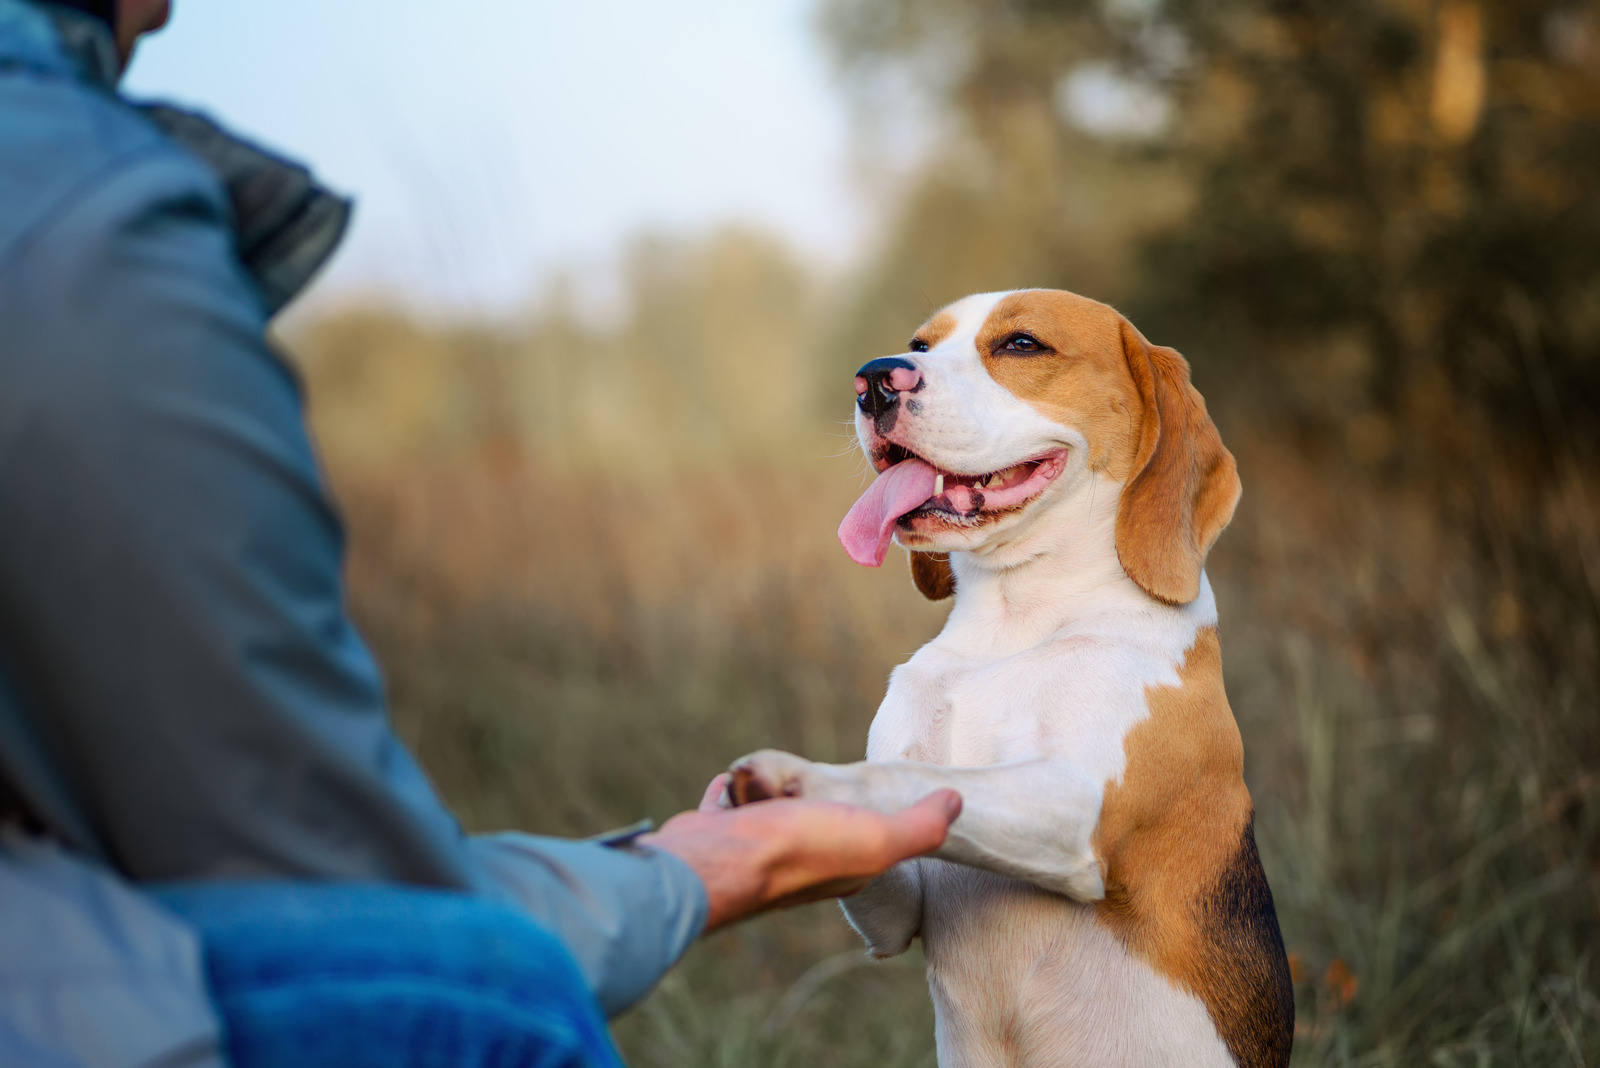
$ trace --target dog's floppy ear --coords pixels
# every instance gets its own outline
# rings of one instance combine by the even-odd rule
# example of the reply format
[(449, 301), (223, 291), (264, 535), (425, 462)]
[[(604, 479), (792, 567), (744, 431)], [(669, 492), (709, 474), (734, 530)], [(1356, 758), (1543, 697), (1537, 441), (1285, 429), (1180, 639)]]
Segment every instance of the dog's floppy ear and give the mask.
[(1242, 490), (1234, 458), (1223, 445), (1202, 398), (1190, 381), (1188, 362), (1173, 349), (1150, 345), (1130, 323), (1122, 322), (1122, 339), (1128, 367), (1143, 401), (1144, 413), (1132, 472), (1122, 494), (1116, 525), (1116, 550), (1123, 569), (1134, 582), (1158, 600), (1174, 605), (1192, 602), (1199, 594), (1201, 572), (1207, 553), (1232, 516)]
[(929, 600), (936, 601), (948, 598), (955, 592), (955, 579), (949, 563), (948, 553), (938, 553), (910, 551), (910, 564), (913, 581), (919, 591)]

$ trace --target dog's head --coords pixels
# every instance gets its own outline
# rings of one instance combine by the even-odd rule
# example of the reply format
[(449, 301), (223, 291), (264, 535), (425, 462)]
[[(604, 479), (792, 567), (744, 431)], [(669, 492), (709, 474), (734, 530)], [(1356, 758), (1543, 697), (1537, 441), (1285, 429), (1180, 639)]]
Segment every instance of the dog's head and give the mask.
[(913, 574), (921, 591), (936, 599), (953, 591), (946, 556), (951, 551), (991, 552), (1071, 509), (1087, 507), (1099, 481), (1113, 482), (1119, 491), (1114, 537), (1116, 555), (1128, 577), (1158, 601), (1183, 605), (1198, 596), (1204, 557), (1232, 515), (1241, 490), (1235, 465), (1190, 380), (1187, 362), (1174, 350), (1152, 345), (1114, 308), (1056, 289), (967, 296), (937, 313), (915, 332), (905, 354), (870, 361), (856, 375), (858, 439), (880, 476), (846, 517), (839, 536), (856, 562), (878, 566), (892, 537), (913, 551)]

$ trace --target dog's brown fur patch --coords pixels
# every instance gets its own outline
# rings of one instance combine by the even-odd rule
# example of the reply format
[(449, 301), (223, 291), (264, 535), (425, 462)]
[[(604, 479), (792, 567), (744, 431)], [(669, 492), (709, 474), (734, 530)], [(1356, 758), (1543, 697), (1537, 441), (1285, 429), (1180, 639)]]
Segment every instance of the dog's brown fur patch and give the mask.
[(910, 554), (910, 567), (915, 586), (928, 600), (937, 601), (953, 596), (956, 588), (955, 579), (949, 563), (949, 553), (924, 552), (912, 550)]
[(1293, 1029), (1292, 986), (1271, 897), (1254, 843), (1252, 803), (1242, 777), (1242, 744), (1223, 686), (1218, 632), (1209, 626), (1201, 630), (1180, 671), (1181, 685), (1146, 690), (1151, 715), (1125, 738), (1126, 767), (1121, 783), (1109, 782), (1093, 845), (1105, 871), (1106, 897), (1096, 906), (1097, 920), (1113, 931), (1130, 951), (1195, 994), (1205, 1004), (1223, 1040), (1241, 1068), (1276, 1068), (1287, 1064)]

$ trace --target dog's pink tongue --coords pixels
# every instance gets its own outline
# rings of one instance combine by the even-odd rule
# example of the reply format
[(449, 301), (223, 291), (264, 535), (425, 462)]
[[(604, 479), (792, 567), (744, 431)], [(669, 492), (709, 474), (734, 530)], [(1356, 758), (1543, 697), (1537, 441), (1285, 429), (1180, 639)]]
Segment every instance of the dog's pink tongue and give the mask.
[(873, 567), (881, 566), (898, 519), (927, 501), (934, 494), (937, 471), (920, 459), (908, 459), (883, 471), (852, 507), (840, 525), (838, 536), (847, 553), (855, 563)]

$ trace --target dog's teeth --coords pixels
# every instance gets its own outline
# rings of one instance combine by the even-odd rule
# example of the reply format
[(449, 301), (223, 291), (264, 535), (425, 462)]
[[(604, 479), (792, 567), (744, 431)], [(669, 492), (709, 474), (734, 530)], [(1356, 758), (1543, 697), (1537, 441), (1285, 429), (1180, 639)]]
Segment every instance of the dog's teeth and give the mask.
[(1011, 478), (1021, 473), (1021, 467), (1019, 465), (992, 474), (985, 482), (985, 488), (1001, 487)]
[(936, 476), (934, 492), (935, 497), (944, 495), (944, 483), (945, 481), (943, 473)]

